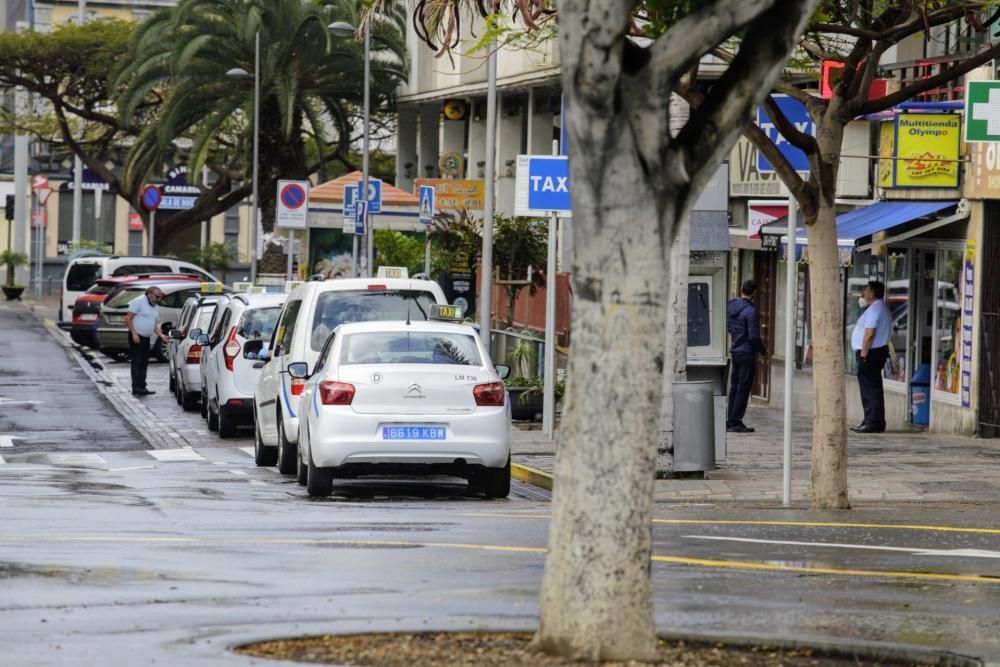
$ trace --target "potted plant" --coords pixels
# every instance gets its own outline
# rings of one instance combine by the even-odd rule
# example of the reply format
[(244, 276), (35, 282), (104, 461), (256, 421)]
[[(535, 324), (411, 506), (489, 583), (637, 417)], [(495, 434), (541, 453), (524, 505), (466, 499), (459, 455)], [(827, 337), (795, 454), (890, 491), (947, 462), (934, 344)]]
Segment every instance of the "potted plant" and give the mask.
[(24, 286), (16, 284), (14, 281), (15, 270), (17, 266), (26, 265), (29, 263), (29, 257), (25, 254), (8, 249), (0, 253), (0, 265), (7, 266), (6, 279), (1, 288), (8, 301), (11, 300), (19, 299), (24, 290)]
[[(540, 421), (542, 416), (544, 382), (542, 377), (528, 377), (520, 376), (508, 379), (506, 383), (511, 400), (511, 410), (512, 418), (517, 420)], [(565, 380), (558, 380), (555, 385), (554, 393), (556, 405), (561, 402), (565, 389)]]

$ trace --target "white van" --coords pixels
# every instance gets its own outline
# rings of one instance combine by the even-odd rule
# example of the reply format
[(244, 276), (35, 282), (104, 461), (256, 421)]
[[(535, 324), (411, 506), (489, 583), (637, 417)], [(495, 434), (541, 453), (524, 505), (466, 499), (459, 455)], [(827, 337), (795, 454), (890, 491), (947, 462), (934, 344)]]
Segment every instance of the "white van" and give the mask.
[[(265, 356), (268, 360), (261, 373), (253, 397), (255, 424), (255, 458), (258, 465), (276, 465), (283, 474), (295, 473), (297, 464), (298, 402), (305, 383), (288, 375), (287, 368), (290, 363), (304, 362), (312, 369), (330, 333), (340, 324), (351, 322), (397, 320), (427, 321), (433, 304), (446, 305), (445, 296), (437, 283), (426, 280), (377, 277), (310, 281), (298, 287), (288, 295)], [(259, 354), (263, 346), (262, 340), (243, 345), (243, 353)]]
[(197, 276), (202, 282), (222, 282), (199, 266), (175, 258), (147, 256), (95, 256), (81, 256), (71, 259), (67, 265), (63, 279), (58, 320), (67, 323), (72, 321), (73, 307), (77, 298), (93, 285), (98, 279), (130, 275), (178, 273)]

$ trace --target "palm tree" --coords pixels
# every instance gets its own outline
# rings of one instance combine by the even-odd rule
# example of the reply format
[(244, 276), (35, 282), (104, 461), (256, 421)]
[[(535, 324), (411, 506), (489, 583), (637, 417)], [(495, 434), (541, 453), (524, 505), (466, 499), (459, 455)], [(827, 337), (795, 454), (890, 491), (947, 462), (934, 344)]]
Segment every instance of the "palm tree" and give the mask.
[[(157, 123), (145, 128), (130, 151), (125, 178), (137, 185), (160, 171), (165, 161), (176, 157), (178, 143), (189, 145), (188, 173), (198, 173), (204, 165), (249, 182), (252, 172), (253, 82), (226, 78), (226, 72), (237, 67), (253, 73), (255, 35), (259, 30), (261, 47), (260, 172), (261, 207), (265, 230), (273, 226), (276, 181), (280, 178), (303, 179), (320, 170), (334, 157), (346, 161), (354, 120), (363, 102), (363, 48), (358, 40), (332, 38), (326, 26), (335, 20), (360, 24), (362, 6), (354, 0), (182, 0), (176, 7), (165, 9), (137, 28), (128, 57), (114, 79), (123, 89), (119, 112), (127, 119), (150, 94), (164, 96), (164, 110)], [(405, 77), (405, 9), (387, 9), (372, 16), (372, 109), (390, 108), (398, 85)]]

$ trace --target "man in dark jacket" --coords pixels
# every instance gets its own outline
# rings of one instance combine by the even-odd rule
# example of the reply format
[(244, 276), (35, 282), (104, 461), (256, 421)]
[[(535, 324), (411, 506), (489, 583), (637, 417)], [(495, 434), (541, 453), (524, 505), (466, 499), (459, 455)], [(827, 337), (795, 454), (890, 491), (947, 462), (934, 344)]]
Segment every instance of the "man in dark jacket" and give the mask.
[(766, 349), (761, 339), (758, 312), (752, 301), (757, 286), (751, 279), (743, 283), (740, 298), (730, 300), (727, 306), (727, 325), (731, 340), (731, 355), (730, 388), (727, 413), (727, 432), (747, 433), (755, 431), (743, 423), (753, 381), (756, 354), (766, 354)]

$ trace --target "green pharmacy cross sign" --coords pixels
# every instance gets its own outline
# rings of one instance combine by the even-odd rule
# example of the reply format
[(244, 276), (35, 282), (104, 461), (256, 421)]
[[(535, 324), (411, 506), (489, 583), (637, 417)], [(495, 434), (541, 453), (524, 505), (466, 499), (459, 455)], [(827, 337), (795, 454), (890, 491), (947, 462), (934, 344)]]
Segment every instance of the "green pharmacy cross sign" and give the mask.
[(966, 142), (1000, 142), (1000, 81), (978, 81), (966, 83), (965, 131), (964, 138)]

